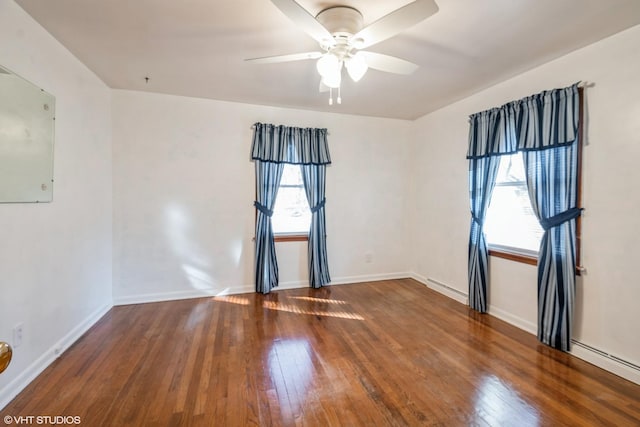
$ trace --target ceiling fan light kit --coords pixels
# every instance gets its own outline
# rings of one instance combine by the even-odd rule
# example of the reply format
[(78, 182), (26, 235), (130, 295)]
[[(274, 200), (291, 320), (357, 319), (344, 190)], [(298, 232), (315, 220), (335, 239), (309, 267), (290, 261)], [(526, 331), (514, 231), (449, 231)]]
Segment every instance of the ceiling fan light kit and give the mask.
[(354, 82), (358, 82), (365, 74), (367, 72), (368, 68), (364, 55), (362, 53), (358, 52), (347, 60), (345, 64), (348, 73), (351, 78)]
[(341, 77), (343, 61), (335, 55), (331, 53), (327, 53), (318, 60), (316, 66), (317, 70), (321, 77), (324, 84), (330, 88), (338, 88), (341, 83)]
[(335, 6), (323, 10), (314, 17), (294, 0), (271, 0), (273, 4), (319, 43), (322, 52), (312, 52), (248, 59), (256, 63), (274, 63), (310, 59), (317, 59), (316, 68), (321, 77), (320, 92), (329, 89), (329, 105), (333, 104), (333, 88), (338, 90), (337, 104), (341, 104), (342, 69), (346, 68), (348, 74), (354, 82), (359, 82), (370, 68), (397, 74), (410, 74), (419, 67), (415, 64), (392, 56), (360, 50), (387, 39), (429, 17), (438, 11), (438, 7), (434, 0), (417, 0), (388, 14), (366, 27), (365, 28), (362, 14), (354, 8), (347, 6)]

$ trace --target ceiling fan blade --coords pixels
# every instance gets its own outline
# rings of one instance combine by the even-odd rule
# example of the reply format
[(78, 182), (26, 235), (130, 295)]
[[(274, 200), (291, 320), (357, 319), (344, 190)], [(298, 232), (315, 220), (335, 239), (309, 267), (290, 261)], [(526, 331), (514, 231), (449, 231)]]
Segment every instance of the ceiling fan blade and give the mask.
[(304, 31), (321, 44), (331, 46), (335, 44), (332, 34), (321, 24), (305, 9), (293, 0), (271, 0), (273, 4), (291, 20)]
[[(365, 48), (380, 42), (389, 38), (424, 20), (437, 12), (439, 9), (434, 0), (417, 0), (388, 14), (361, 30), (356, 34), (352, 36), (351, 40), (355, 41), (359, 49)], [(357, 41), (359, 38), (363, 42)]]
[(245, 59), (245, 61), (261, 64), (268, 64), (294, 61), (312, 59), (316, 59), (320, 58), (324, 54), (321, 52), (306, 52), (304, 53), (300, 53), (283, 55), (263, 57), (255, 58)]
[(388, 55), (371, 52), (360, 51), (359, 54), (363, 55), (369, 68), (371, 68), (386, 72), (406, 75), (411, 74), (419, 68), (418, 65), (402, 59)]

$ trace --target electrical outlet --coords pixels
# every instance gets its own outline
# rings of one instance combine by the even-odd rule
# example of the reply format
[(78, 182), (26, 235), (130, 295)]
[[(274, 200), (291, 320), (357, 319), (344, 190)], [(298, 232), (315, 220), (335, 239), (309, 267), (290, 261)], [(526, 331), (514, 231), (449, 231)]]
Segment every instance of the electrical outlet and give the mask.
[(373, 259), (373, 254), (370, 252), (368, 252), (364, 254), (365, 263), (372, 263)]
[(23, 323), (18, 323), (13, 329), (13, 347), (15, 348), (19, 347), (22, 343), (23, 337), (23, 327), (24, 327)]

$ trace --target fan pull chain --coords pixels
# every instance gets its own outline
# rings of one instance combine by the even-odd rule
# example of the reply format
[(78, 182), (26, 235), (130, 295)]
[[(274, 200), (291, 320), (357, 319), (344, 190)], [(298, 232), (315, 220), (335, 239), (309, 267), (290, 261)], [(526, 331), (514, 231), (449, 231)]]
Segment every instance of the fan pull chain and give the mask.
[(329, 88), (329, 95), (330, 93), (329, 101), (329, 105), (333, 105), (333, 101), (332, 88)]
[(342, 87), (338, 86), (338, 90), (337, 103), (340, 104), (341, 104), (341, 88)]

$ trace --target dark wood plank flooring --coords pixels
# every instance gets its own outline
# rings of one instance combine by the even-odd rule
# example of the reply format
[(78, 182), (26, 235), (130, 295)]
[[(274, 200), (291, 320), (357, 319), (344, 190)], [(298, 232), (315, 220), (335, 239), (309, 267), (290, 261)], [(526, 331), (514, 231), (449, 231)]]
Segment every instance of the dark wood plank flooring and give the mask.
[(565, 426), (640, 426), (640, 387), (571, 356), (539, 344), (535, 337), (488, 315), (480, 315), (410, 279), (308, 289), (280, 291), (267, 295), (251, 294), (115, 307), (0, 413), (0, 420), (6, 416), (50, 415), (81, 416), (82, 426), (266, 426), (295, 425), (318, 426)]

